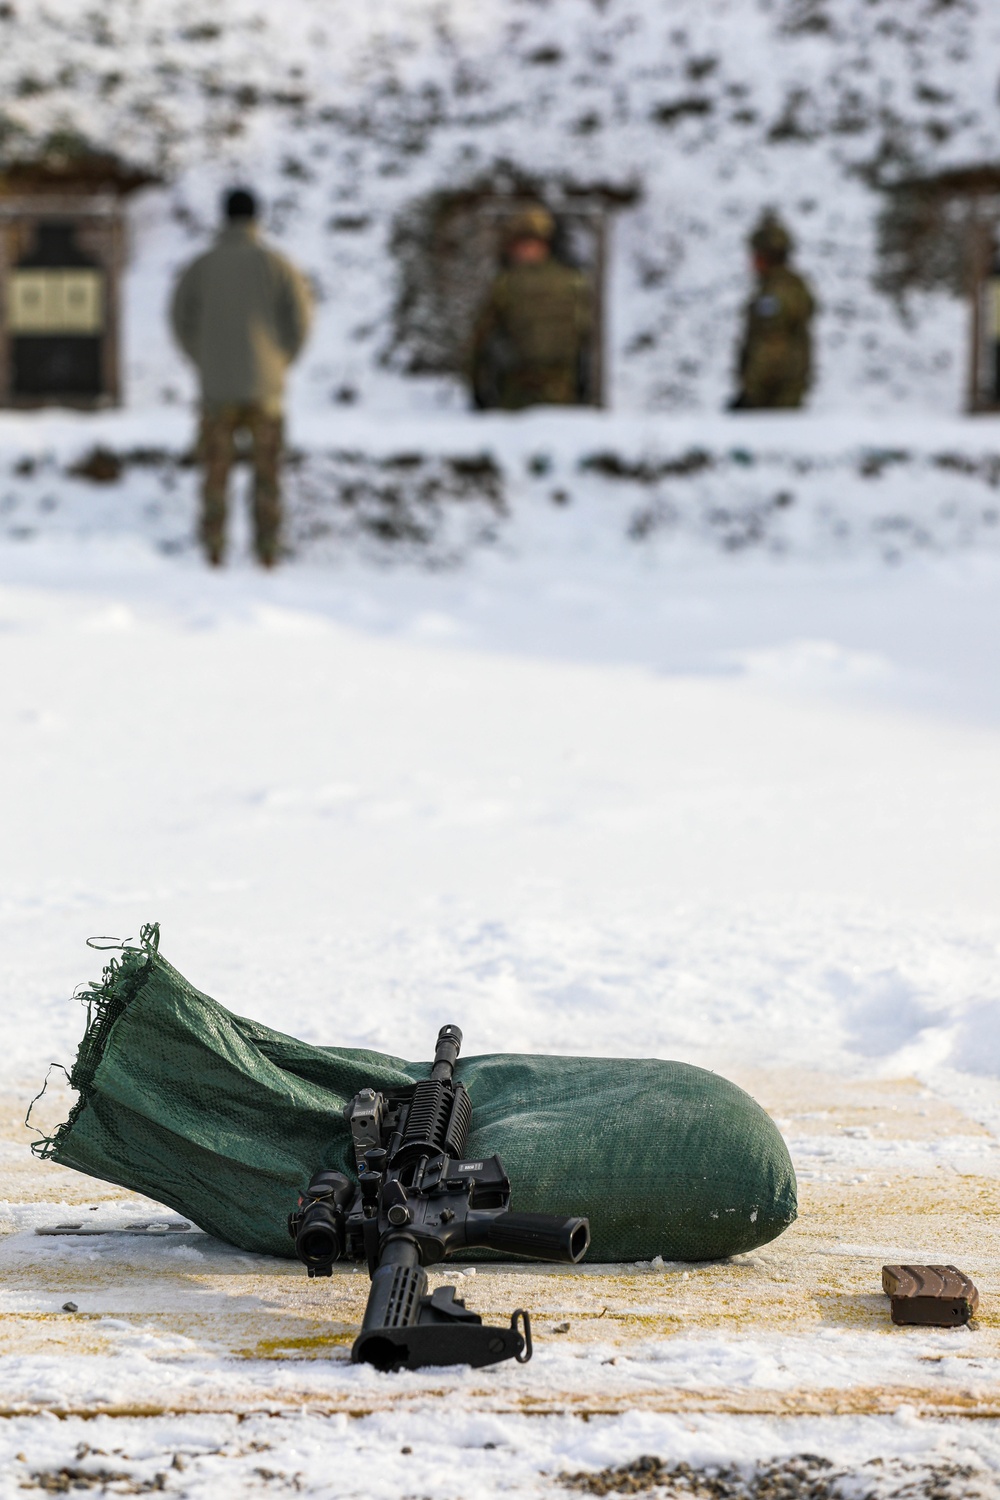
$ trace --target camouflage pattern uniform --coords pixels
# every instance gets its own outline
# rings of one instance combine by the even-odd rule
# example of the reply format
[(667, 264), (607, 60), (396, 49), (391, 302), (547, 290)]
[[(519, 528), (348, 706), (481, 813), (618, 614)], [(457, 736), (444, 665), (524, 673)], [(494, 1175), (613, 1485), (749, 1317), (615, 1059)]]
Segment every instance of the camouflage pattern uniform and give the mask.
[[(580, 272), (550, 258), (537, 264), (511, 265), (498, 274), (477, 319), (472, 339), (469, 376), (477, 406), (516, 410), (539, 404), (578, 404), (581, 400), (581, 367), (592, 323), (592, 300), (586, 277)], [(508, 228), (508, 241), (524, 236), (550, 241), (555, 225), (548, 211), (536, 208), (517, 217)]]
[(761, 267), (755, 292), (746, 308), (744, 337), (739, 351), (738, 368), (741, 392), (734, 406), (745, 409), (799, 409), (811, 382), (812, 364), (810, 324), (816, 305), (807, 283), (784, 263), (791, 249), (791, 236), (774, 216), (766, 215), (750, 240)]
[(281, 415), (268, 412), (256, 403), (228, 403), (204, 409), (202, 416), (199, 443), (199, 457), (203, 467), (202, 508), (200, 537), (206, 556), (213, 562), (220, 562), (225, 552), (228, 483), (230, 472), (237, 455), (236, 438), (241, 431), (248, 439), (254, 478), (253, 509), (255, 548), (259, 560), (267, 566), (273, 565), (279, 554), (282, 516), (279, 471), (283, 442), (283, 420)]

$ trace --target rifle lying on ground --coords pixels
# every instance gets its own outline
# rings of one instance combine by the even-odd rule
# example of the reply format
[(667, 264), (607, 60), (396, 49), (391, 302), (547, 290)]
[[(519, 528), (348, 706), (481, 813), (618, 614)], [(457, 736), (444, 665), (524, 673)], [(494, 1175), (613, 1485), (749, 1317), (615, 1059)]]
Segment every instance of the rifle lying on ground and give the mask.
[(430, 1078), (404, 1090), (362, 1090), (344, 1110), (352, 1133), (359, 1174), (357, 1186), (344, 1173), (324, 1169), (316, 1173), (289, 1219), (289, 1231), (310, 1276), (331, 1276), (333, 1263), (344, 1258), (367, 1261), (372, 1283), (361, 1331), (352, 1348), (352, 1359), (385, 1371), (451, 1364), (489, 1365), (512, 1357), (526, 1363), (532, 1351), (529, 1313), (517, 1308), (508, 1328), (484, 1326), (480, 1315), (466, 1309), (452, 1286), (439, 1287), (429, 1296), (425, 1269), (468, 1247), (487, 1247), (516, 1257), (575, 1263), (584, 1257), (591, 1239), (587, 1218), (509, 1213), (511, 1187), (498, 1156), (470, 1161), (465, 1153), (473, 1109), (467, 1090), (452, 1079), (463, 1036), (458, 1026), (446, 1025), (439, 1034)]

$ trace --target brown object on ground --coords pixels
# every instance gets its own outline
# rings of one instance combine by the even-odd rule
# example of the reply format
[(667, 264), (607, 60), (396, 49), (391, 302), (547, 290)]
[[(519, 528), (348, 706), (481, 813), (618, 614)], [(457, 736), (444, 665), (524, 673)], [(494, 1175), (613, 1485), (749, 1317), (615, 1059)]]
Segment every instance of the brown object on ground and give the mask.
[(952, 1265), (885, 1265), (882, 1271), (882, 1288), (890, 1298), (891, 1319), (895, 1324), (950, 1327), (966, 1324), (974, 1314), (979, 1302), (978, 1290), (969, 1277)]
[[(659, 1458), (652, 1455), (643, 1455), (632, 1462), (618, 1467), (611, 1467), (595, 1472), (582, 1472), (560, 1476), (564, 1485), (597, 1495), (642, 1493), (668, 1484), (677, 1475)], [(684, 1471), (688, 1470), (688, 1465), (681, 1465)]]
[(939, 1460), (923, 1470), (903, 1458), (871, 1460), (857, 1467), (843, 1468), (816, 1454), (803, 1453), (746, 1465), (696, 1467), (684, 1462), (675, 1463), (647, 1454), (630, 1463), (597, 1471), (559, 1475), (564, 1486), (598, 1496), (636, 1495), (654, 1491), (673, 1500), (793, 1500), (841, 1500), (845, 1494), (908, 1496), (939, 1500), (967, 1500), (989, 1493), (989, 1474), (971, 1465)]
[(121, 455), (106, 447), (97, 444), (68, 470), (70, 476), (84, 478), (96, 483), (112, 483), (120, 480), (123, 470), (123, 461)]

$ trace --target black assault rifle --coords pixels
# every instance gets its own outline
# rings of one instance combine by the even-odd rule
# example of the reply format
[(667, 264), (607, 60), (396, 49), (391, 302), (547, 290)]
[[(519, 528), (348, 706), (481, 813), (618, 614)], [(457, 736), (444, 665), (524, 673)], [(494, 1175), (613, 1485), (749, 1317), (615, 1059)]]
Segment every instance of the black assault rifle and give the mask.
[(458, 1026), (446, 1025), (440, 1029), (430, 1078), (400, 1091), (363, 1089), (346, 1108), (358, 1166), (358, 1184), (338, 1170), (317, 1171), (289, 1219), (289, 1231), (310, 1276), (331, 1276), (333, 1263), (344, 1258), (367, 1261), (372, 1283), (361, 1331), (353, 1345), (352, 1361), (368, 1363), (383, 1371), (453, 1364), (484, 1366), (513, 1357), (526, 1363), (532, 1351), (529, 1313), (517, 1308), (508, 1328), (488, 1326), (456, 1296), (454, 1286), (440, 1286), (429, 1296), (426, 1268), (467, 1247), (483, 1246), (520, 1258), (576, 1263), (585, 1255), (591, 1238), (587, 1218), (509, 1213), (511, 1187), (498, 1156), (470, 1161), (466, 1149), (472, 1114), (470, 1095), (452, 1076), (463, 1038)]

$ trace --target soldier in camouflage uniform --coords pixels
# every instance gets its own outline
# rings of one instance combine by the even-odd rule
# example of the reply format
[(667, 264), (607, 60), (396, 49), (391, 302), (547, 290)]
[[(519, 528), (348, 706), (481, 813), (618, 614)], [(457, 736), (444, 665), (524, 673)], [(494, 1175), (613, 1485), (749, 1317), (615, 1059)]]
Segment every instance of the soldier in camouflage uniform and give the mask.
[(791, 234), (774, 214), (766, 213), (750, 238), (757, 287), (746, 309), (744, 336), (739, 350), (738, 367), (740, 389), (731, 409), (799, 409), (811, 382), (812, 368), (810, 323), (816, 307), (808, 284), (786, 264), (792, 249)]
[(196, 365), (200, 377), (202, 409), (199, 456), (204, 466), (202, 500), (201, 539), (209, 562), (216, 567), (224, 561), (228, 480), (241, 433), (254, 468), (253, 522), (256, 555), (263, 566), (272, 567), (279, 557), (281, 514), (279, 467), (283, 441), (283, 395), (286, 370), (303, 345), (311, 318), (311, 300), (304, 278), (285, 258), (261, 243), (256, 230), (256, 203), (251, 193), (238, 189), (227, 195), (226, 223), (212, 248), (185, 268), (175, 288), (171, 310), (173, 331), (181, 347)]
[(579, 404), (584, 397), (584, 361), (592, 324), (592, 299), (585, 275), (553, 258), (550, 245), (556, 228), (552, 215), (540, 206), (517, 215), (507, 227), (504, 268), (498, 274), (477, 319), (471, 343), (468, 374), (476, 407), (518, 410), (538, 404)]

